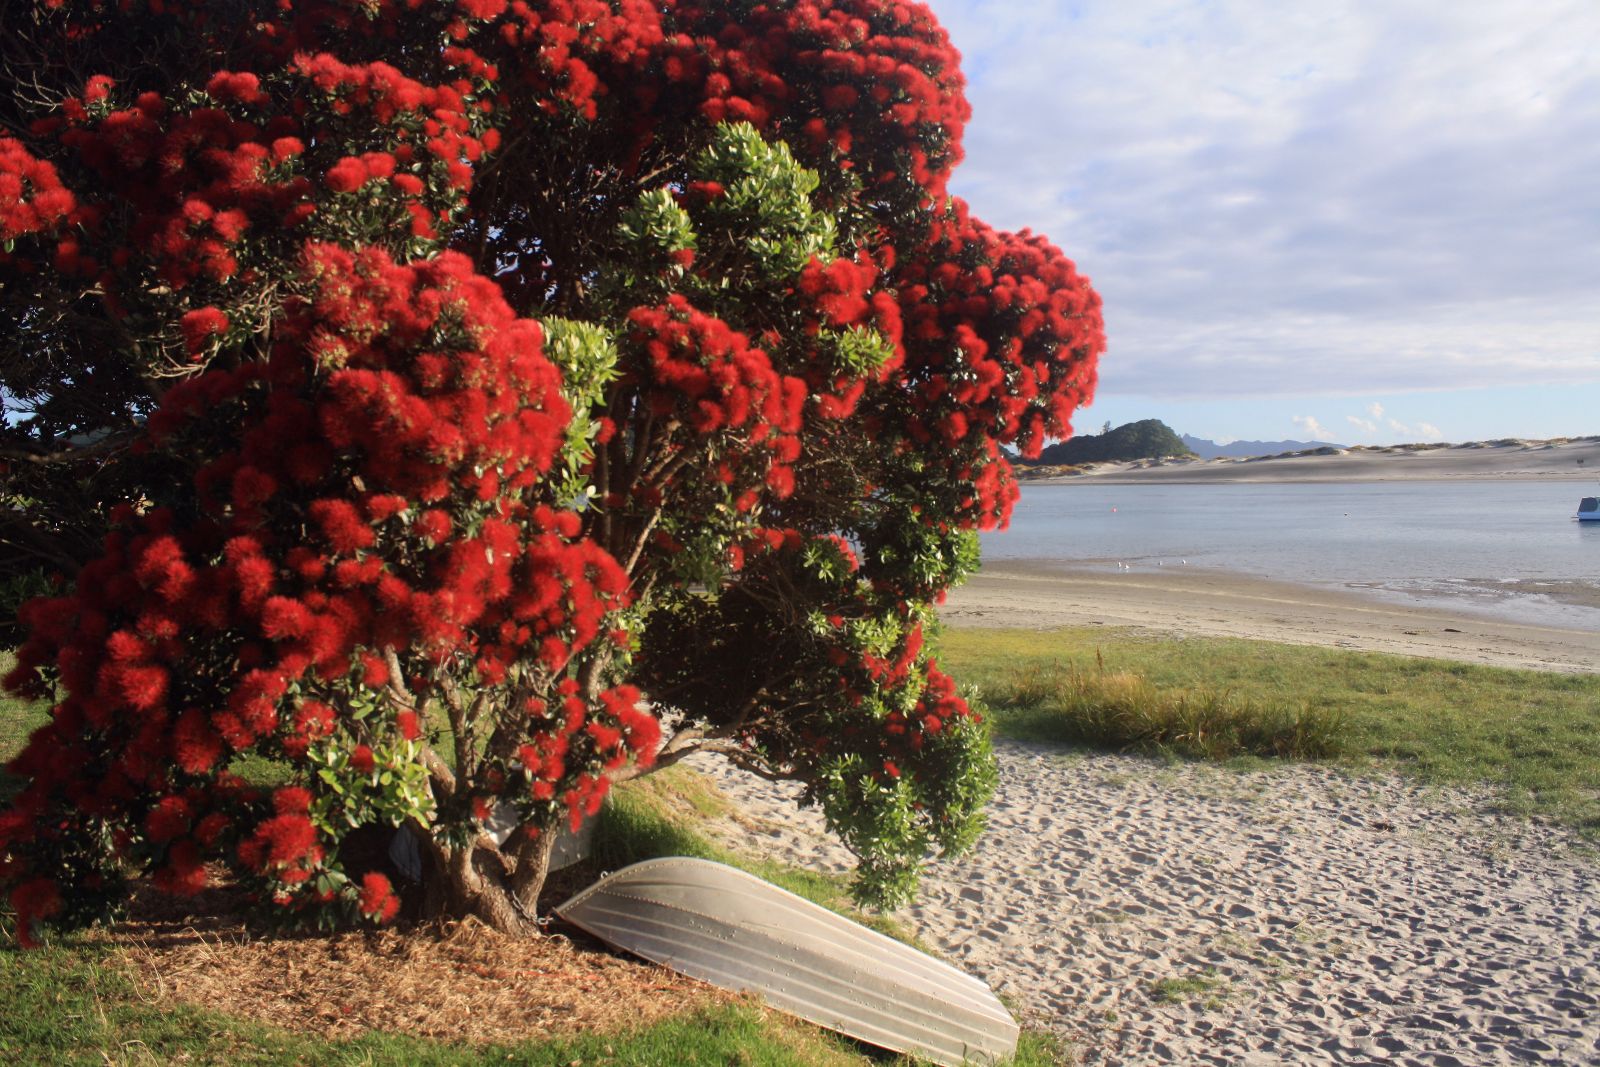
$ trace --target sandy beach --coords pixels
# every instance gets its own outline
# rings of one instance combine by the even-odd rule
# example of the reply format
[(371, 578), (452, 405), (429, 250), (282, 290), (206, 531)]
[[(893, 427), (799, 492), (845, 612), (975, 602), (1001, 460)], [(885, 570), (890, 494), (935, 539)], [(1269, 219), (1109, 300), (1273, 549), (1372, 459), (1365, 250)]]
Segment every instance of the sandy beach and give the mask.
[(1508, 440), (1447, 446), (1404, 446), (1317, 450), (1289, 455), (1243, 459), (1226, 458), (1089, 464), (1068, 475), (1055, 475), (1052, 468), (1020, 469), (1027, 481), (1049, 484), (1090, 478), (1106, 484), (1266, 482), (1373, 482), (1419, 480), (1497, 480), (1530, 479), (1584, 482), (1600, 487), (1600, 438), (1551, 441)]
[[(1022, 626), (1043, 629), (1071, 625), (1135, 626), (1153, 632), (1233, 637), (1433, 657), (1488, 665), (1574, 672), (1600, 672), (1600, 633), (1520, 624), (1448, 609), (1430, 610), (1387, 602), (1356, 591), (1278, 582), (1227, 572), (1175, 566), (1124, 573), (1108, 568), (1070, 568), (1048, 563), (1009, 560), (990, 563), (967, 584), (951, 592), (941, 617), (956, 626)], [(1574, 586), (1564, 592), (1591, 606), (1600, 606), (1592, 586)]]
[[(1393, 775), (1356, 777), (1312, 765), (1250, 772), (1000, 742), (1000, 789), (989, 812), (989, 829), (971, 856), (934, 864), (917, 903), (900, 915), (932, 949), (1009, 997), (1026, 1023), (1063, 1035), (1085, 1065), (1203, 1064), (1236, 1065), (1389, 1064), (1412, 1066), (1600, 1063), (1600, 868), (1565, 831), (1494, 813), (1490, 795), (1468, 789), (1428, 790)], [(852, 859), (824, 830), (819, 813), (794, 808), (791, 790), (738, 772), (713, 756), (695, 762), (737, 801), (741, 819), (722, 828), (730, 844), (802, 866), (847, 871)]]

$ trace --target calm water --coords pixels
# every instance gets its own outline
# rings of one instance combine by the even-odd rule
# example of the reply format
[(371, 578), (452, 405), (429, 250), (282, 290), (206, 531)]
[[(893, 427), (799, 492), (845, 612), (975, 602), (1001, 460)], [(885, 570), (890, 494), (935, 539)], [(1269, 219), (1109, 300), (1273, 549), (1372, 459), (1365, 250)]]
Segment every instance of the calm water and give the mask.
[(1579, 498), (1597, 491), (1583, 482), (1422, 482), (1378, 484), (1100, 485), (1090, 483), (1025, 487), (1008, 532), (983, 535), (984, 559), (1035, 559), (1115, 569), (1118, 560), (1137, 570), (1186, 565), (1231, 570), (1280, 580), (1369, 589), (1386, 599), (1453, 607), (1520, 621), (1600, 631), (1600, 524), (1573, 521)]

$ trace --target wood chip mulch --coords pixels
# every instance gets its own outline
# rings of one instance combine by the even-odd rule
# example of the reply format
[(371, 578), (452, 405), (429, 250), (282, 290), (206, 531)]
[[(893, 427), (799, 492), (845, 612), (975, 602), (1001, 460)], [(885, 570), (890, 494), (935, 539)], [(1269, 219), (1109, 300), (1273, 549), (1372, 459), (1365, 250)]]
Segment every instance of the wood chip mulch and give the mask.
[(732, 996), (658, 966), (616, 956), (579, 931), (553, 924), (547, 937), (509, 938), (475, 920), (417, 925), (409, 929), (285, 934), (264, 929), (245, 920), (240, 893), (224, 886), (182, 901), (144, 889), (135, 894), (129, 918), (103, 933), (147, 996), (159, 1003), (189, 1003), (303, 1033), (346, 1039), (370, 1030), (406, 1033), (445, 1041), (506, 1044), (580, 1032), (607, 1032), (647, 1025), (665, 1017), (727, 1001)]

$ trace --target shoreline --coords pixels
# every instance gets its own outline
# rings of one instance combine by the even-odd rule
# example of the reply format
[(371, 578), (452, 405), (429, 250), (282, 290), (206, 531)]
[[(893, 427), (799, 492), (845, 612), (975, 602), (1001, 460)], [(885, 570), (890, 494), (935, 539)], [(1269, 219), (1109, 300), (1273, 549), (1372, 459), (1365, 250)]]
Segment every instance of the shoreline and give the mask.
[(1322, 448), (1267, 457), (1153, 460), (1088, 464), (1075, 468), (1032, 468), (1018, 463), (1018, 476), (1024, 485), (1121, 484), (1187, 484), (1533, 480), (1590, 484), (1595, 490), (1575, 495), (1593, 495), (1600, 490), (1600, 437), (1576, 440), (1479, 442), (1459, 445)]
[(939, 616), (947, 625), (1047, 629), (1069, 626), (1128, 626), (1158, 634), (1238, 638), (1442, 659), (1490, 666), (1572, 673), (1600, 673), (1600, 632), (1520, 623), (1440, 606), (1408, 606), (1354, 590), (1290, 583), (1224, 571), (1195, 568), (1167, 568), (1154, 572), (1110, 572), (1039, 560), (1000, 560), (988, 563), (964, 585), (952, 590)]

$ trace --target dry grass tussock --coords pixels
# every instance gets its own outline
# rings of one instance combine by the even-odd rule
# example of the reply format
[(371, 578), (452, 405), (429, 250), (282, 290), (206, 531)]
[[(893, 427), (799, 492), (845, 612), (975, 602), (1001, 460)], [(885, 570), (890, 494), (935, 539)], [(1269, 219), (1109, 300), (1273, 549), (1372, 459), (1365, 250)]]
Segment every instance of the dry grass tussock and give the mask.
[[(375, 932), (347, 931), (330, 934), (284, 934), (261, 929), (245, 921), (239, 892), (219, 887), (184, 902), (149, 891), (137, 893), (129, 917), (100, 935), (111, 945), (144, 995), (157, 1004), (185, 1003), (325, 1038), (350, 1038), (376, 1029), (452, 1042), (511, 1043), (588, 1032), (609, 1032), (644, 1026), (673, 1015), (727, 1001), (730, 996), (663, 968), (615, 957), (579, 931), (552, 926), (552, 935), (534, 939), (508, 938), (474, 920)], [(551, 894), (586, 884), (594, 873), (573, 871)]]
[(1097, 650), (1096, 669), (1087, 670), (1058, 662), (1025, 664), (998, 683), (984, 686), (984, 697), (1003, 711), (1002, 725), (1011, 733), (1028, 738), (1115, 748), (1164, 750), (1191, 757), (1223, 760), (1245, 755), (1289, 759), (1325, 759), (1342, 753), (1344, 718), (1340, 713), (1305, 702), (1265, 701), (1206, 687), (1163, 688), (1129, 671), (1107, 670)]

